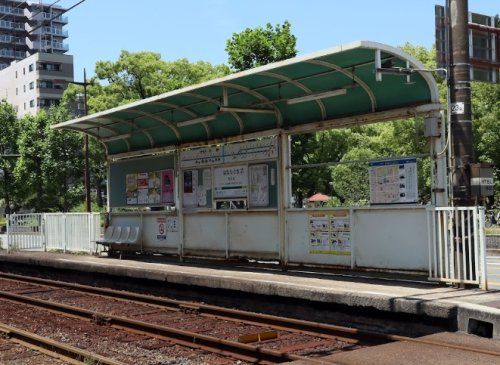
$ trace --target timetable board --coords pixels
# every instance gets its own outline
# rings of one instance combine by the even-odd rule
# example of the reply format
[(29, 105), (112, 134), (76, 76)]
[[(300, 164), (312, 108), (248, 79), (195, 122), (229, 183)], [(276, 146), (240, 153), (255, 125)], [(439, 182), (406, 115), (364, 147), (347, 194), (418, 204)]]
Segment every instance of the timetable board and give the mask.
[(370, 197), (371, 204), (385, 204), (414, 203), (418, 201), (418, 187), (417, 164), (416, 158), (379, 161), (369, 163)]
[(351, 255), (351, 236), (350, 217), (348, 211), (338, 211), (330, 213), (322, 212), (309, 214), (309, 254), (347, 255)]

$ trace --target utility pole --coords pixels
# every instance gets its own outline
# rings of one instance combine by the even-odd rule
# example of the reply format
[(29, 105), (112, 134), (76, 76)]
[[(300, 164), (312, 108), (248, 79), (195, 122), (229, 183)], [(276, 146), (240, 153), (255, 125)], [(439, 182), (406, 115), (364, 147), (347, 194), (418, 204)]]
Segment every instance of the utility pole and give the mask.
[[(89, 159), (89, 139), (88, 134), (84, 134), (84, 178), (85, 200), (85, 208), (86, 212), (91, 212), (90, 182)], [(84, 90), (84, 116), (88, 115), (87, 92), (87, 87), (89, 84), (86, 77), (86, 70), (84, 67), (84, 81), (80, 82), (70, 81), (69, 83), (78, 85), (83, 86)]]
[(451, 71), (450, 76), (450, 100), (451, 104), (450, 127), (451, 134), (452, 180), (453, 202), (455, 206), (467, 206), (472, 204), (471, 193), (471, 165), (473, 161), (471, 99), (469, 51), (468, 10), (468, 0), (449, 0), (449, 5), (450, 33), (449, 42)]

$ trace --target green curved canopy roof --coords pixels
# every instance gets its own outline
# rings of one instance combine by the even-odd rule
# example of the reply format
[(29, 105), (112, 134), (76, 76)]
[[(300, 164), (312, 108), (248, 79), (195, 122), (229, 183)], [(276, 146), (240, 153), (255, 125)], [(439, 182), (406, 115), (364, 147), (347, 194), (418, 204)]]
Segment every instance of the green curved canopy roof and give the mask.
[(280, 130), (297, 131), (310, 131), (349, 124), (351, 119), (360, 124), (368, 121), (370, 115), (379, 115), (378, 120), (392, 119), (440, 109), (436, 82), (428, 72), (414, 72), (409, 79), (404, 75), (384, 74), (381, 81), (376, 80), (375, 67), (376, 53), (380, 51), (382, 66), (424, 69), (422, 64), (399, 49), (378, 43), (361, 41), (350, 44), (260, 67), (145, 99), (95, 114), (61, 123), (53, 127), (82, 131), (98, 139), (107, 147), (108, 156), (131, 152), (150, 151), (171, 146), (184, 146), (231, 139), (230, 138), (276, 132)]

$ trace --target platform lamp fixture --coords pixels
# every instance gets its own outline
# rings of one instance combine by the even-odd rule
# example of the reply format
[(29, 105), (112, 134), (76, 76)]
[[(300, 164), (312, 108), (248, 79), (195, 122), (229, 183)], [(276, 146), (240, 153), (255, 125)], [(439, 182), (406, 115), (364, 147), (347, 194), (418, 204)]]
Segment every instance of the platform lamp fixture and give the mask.
[[(91, 212), (90, 182), (89, 159), (89, 139), (88, 134), (84, 134), (84, 175), (85, 197), (85, 212)], [(86, 74), (86, 70), (84, 67), (84, 78), (83, 82), (72, 81), (68, 81), (68, 83), (83, 86), (84, 92), (83, 96), (84, 98), (84, 110), (83, 115), (86, 116), (88, 115), (87, 94), (87, 86), (91, 84), (87, 82)]]

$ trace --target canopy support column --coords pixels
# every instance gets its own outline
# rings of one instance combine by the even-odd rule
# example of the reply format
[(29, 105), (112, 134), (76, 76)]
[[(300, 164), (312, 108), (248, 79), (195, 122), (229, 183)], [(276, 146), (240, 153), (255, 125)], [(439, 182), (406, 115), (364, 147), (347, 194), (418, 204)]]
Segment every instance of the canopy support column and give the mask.
[(178, 252), (179, 260), (183, 262), (184, 254), (184, 225), (183, 202), (183, 197), (182, 193), (181, 184), (183, 184), (182, 171), (180, 164), (180, 148), (177, 148), (175, 152), (174, 167), (174, 178), (175, 182), (174, 186), (175, 204), (176, 212), (178, 217), (179, 231), (179, 241)]
[(290, 175), (291, 171), (286, 167), (290, 165), (290, 135), (280, 132), (279, 136), (278, 163), (279, 164), (277, 173), (278, 175), (278, 187), (279, 197), (278, 201), (279, 233), (279, 258), (283, 269), (285, 270), (288, 262), (287, 237), (287, 230), (286, 209), (290, 207), (290, 200), (291, 182)]
[(430, 142), (431, 146), (432, 169), (431, 184), (431, 202), (436, 206), (448, 206), (448, 200), (447, 157), (447, 140), (445, 120), (442, 116), (436, 113), (437, 114), (425, 119), (428, 124), (437, 125), (439, 130), (439, 136), (432, 137)]

